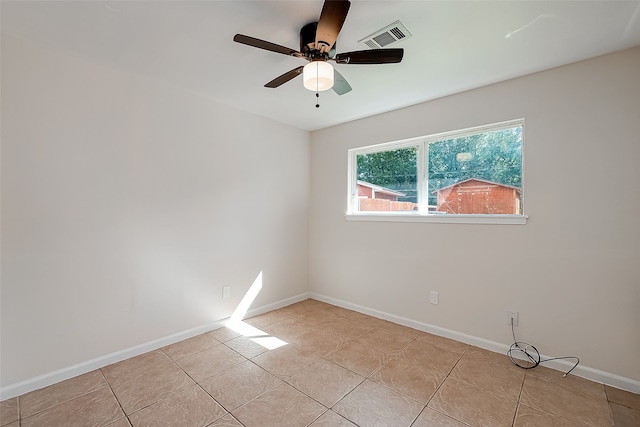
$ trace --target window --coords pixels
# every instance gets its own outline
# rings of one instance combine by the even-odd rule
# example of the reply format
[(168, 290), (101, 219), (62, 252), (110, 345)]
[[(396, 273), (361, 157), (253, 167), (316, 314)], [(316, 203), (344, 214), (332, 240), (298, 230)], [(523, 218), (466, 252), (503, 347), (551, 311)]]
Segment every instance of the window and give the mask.
[(522, 168), (522, 154), (524, 119), (468, 129), (349, 150), (349, 194), (347, 215), (353, 219), (401, 220), (434, 220), (446, 222), (485, 222), (524, 223), (526, 219), (523, 213)]

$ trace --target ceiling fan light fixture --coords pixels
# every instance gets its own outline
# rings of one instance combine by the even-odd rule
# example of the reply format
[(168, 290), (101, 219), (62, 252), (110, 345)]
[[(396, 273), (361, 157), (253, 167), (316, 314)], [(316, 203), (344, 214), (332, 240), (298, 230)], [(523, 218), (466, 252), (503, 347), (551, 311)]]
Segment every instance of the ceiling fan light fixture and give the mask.
[(324, 61), (313, 61), (303, 67), (303, 83), (305, 88), (312, 91), (323, 91), (331, 89), (334, 83), (334, 69), (330, 64)]

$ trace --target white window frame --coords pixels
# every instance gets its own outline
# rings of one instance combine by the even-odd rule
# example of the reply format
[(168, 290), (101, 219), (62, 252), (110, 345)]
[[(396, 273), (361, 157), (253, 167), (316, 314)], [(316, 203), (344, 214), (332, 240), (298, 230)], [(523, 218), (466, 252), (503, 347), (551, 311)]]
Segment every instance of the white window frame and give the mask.
[[(512, 120), (448, 132), (355, 148), (348, 149), (348, 176), (347, 209), (345, 216), (347, 220), (362, 221), (407, 222), (461, 223), (468, 224), (526, 224), (528, 217), (524, 211), (524, 145), (525, 123), (524, 118)], [(514, 127), (522, 127), (522, 133), (523, 137), (522, 146), (521, 192), (522, 196), (521, 209), (522, 214), (459, 214), (445, 215), (428, 213), (427, 148), (430, 143), (448, 139), (457, 138), (476, 134), (505, 129)], [(358, 201), (357, 190), (357, 156), (362, 155), (411, 147), (418, 146), (417, 167), (417, 184), (419, 211), (415, 212), (357, 212)]]

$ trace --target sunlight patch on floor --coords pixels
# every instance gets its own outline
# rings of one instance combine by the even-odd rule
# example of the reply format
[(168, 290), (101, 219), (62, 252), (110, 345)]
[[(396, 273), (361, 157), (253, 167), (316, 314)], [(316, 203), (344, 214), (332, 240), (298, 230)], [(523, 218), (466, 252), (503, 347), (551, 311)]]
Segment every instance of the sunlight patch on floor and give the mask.
[(262, 284), (263, 272), (261, 271), (256, 278), (236, 308), (225, 326), (231, 329), (245, 337), (269, 350), (272, 350), (288, 344), (286, 342), (263, 331), (243, 321), (247, 312), (262, 288)]

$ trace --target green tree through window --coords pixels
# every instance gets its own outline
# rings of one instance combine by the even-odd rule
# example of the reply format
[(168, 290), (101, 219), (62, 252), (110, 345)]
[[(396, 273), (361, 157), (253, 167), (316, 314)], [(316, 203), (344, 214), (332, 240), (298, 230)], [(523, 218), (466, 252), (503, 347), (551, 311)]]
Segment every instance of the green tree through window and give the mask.
[(429, 143), (428, 149), (428, 162), (429, 204), (435, 204), (436, 197), (434, 191), (471, 178), (475, 178), (520, 188), (522, 172), (522, 127), (516, 127)]
[(417, 158), (418, 146), (406, 148), (379, 152), (359, 155), (357, 157), (357, 179), (404, 193), (406, 197), (400, 197), (399, 200), (404, 201), (417, 202)]
[[(412, 202), (415, 206), (409, 210), (425, 213), (513, 213), (522, 214), (522, 155), (524, 123), (522, 119), (458, 131), (349, 150), (350, 160), (355, 168), (351, 175), (350, 212), (356, 212), (360, 203), (359, 198), (389, 198), (398, 202)], [(356, 190), (356, 181), (363, 181), (380, 187), (372, 193), (363, 189), (366, 184), (359, 183)], [(367, 202), (367, 206), (378, 206), (382, 211), (385, 205), (381, 202)]]

